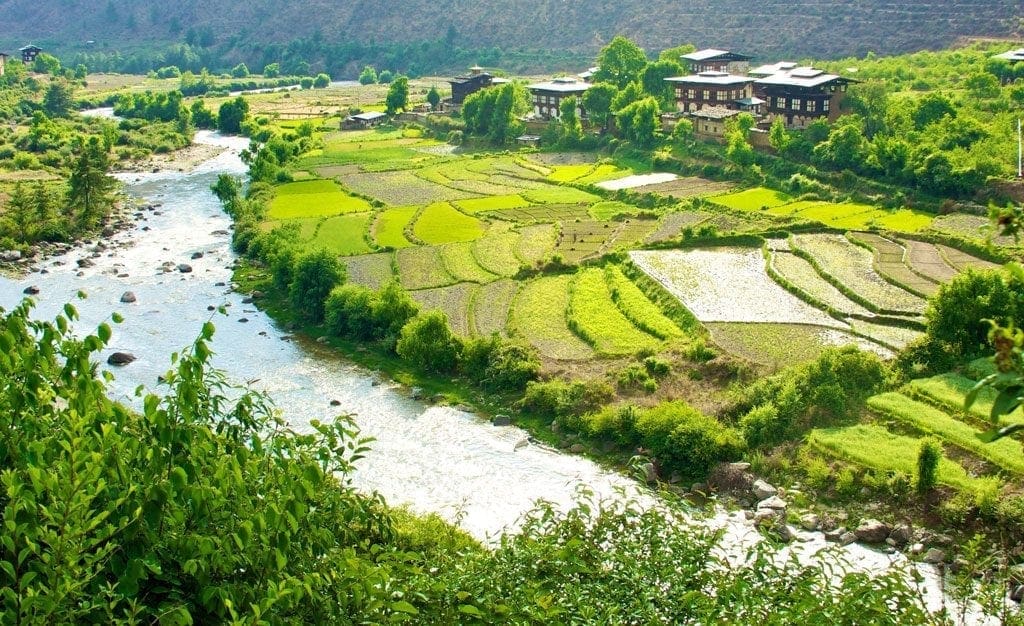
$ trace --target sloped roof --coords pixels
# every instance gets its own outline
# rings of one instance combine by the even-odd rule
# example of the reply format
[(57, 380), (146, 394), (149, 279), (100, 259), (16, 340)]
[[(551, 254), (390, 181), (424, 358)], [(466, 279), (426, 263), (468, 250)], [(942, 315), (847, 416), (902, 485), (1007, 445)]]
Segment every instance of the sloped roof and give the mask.
[(1018, 49), (1012, 50), (999, 54), (995, 55), (991, 58), (1002, 59), (1015, 62), (1024, 61), (1024, 48), (1020, 48)]
[(712, 107), (705, 107), (697, 111), (688, 113), (690, 116), (703, 119), (718, 120), (725, 119), (739, 115), (741, 111), (718, 106), (714, 106)]
[(372, 112), (367, 112), (354, 115), (350, 116), (351, 119), (362, 121), (373, 121), (387, 116), (383, 113), (374, 111)]
[(752, 57), (731, 51), (712, 48), (707, 49), (699, 50), (692, 53), (681, 55), (682, 60), (700, 62), (715, 59), (734, 61), (749, 61)]
[(589, 83), (584, 82), (571, 77), (564, 77), (562, 78), (556, 78), (550, 81), (546, 82), (532, 84), (527, 87), (532, 91), (550, 91), (566, 93), (582, 93), (589, 89), (592, 85)]
[(767, 85), (779, 85), (811, 88), (821, 86), (835, 81), (844, 82), (857, 82), (837, 75), (826, 73), (824, 71), (809, 67), (798, 67), (787, 71), (779, 72), (756, 80), (756, 84)]
[(733, 75), (723, 72), (708, 71), (697, 74), (679, 77), (671, 77), (664, 79), (669, 82), (689, 84), (705, 84), (725, 86), (752, 83), (755, 79), (751, 77)]
[(798, 63), (782, 61), (774, 64), (765, 64), (750, 70), (748, 73), (753, 76), (767, 76), (781, 72), (791, 70), (797, 67)]

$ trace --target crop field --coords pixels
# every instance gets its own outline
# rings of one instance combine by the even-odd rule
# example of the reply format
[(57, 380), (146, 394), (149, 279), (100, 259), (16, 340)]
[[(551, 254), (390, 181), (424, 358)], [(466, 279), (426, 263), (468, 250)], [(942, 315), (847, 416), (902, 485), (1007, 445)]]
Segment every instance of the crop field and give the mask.
[(906, 327), (882, 324), (859, 319), (848, 319), (853, 331), (868, 337), (881, 344), (897, 350), (902, 348), (924, 335), (921, 331)]
[(471, 241), (480, 238), (484, 231), (484, 224), (478, 219), (460, 212), (448, 203), (442, 202), (428, 205), (420, 214), (413, 225), (413, 232), (415, 237), (428, 244), (438, 244)]
[(1000, 468), (1016, 474), (1024, 474), (1024, 452), (1019, 441), (1012, 439), (1002, 439), (989, 443), (983, 443), (977, 436), (981, 432), (971, 426), (950, 416), (942, 411), (927, 404), (915, 401), (899, 393), (891, 392), (871, 397), (868, 401), (869, 408), (886, 417), (908, 425), (921, 432), (934, 435), (949, 443), (968, 451)]
[(927, 298), (938, 291), (938, 284), (920, 276), (912, 271), (905, 263), (906, 252), (903, 246), (873, 233), (848, 233), (847, 238), (854, 242), (860, 242), (871, 247), (874, 253), (874, 269), (885, 279), (919, 296)]
[(477, 289), (476, 285), (465, 283), (459, 283), (454, 285), (438, 288), (410, 292), (411, 297), (419, 303), (422, 310), (440, 310), (447, 316), (451, 328), (454, 333), (462, 337), (470, 337), (472, 333), (470, 318), (470, 305)]
[(561, 236), (554, 250), (555, 253), (562, 255), (566, 262), (577, 263), (584, 259), (599, 255), (606, 242), (613, 237), (616, 227), (614, 223), (589, 220), (580, 220), (563, 224)]
[(572, 164), (570, 165), (562, 165), (554, 166), (551, 173), (547, 177), (551, 182), (561, 183), (572, 182), (590, 174), (595, 170), (596, 164)]
[(410, 171), (386, 171), (382, 172), (368, 172), (339, 176), (340, 183), (354, 192), (374, 198), (390, 206), (402, 206), (425, 205), (437, 202), (451, 201), (476, 197), (477, 195), (423, 180)]
[(516, 255), (516, 249), (520, 235), (515, 232), (491, 234), (474, 242), (472, 249), (472, 253), (478, 264), (487, 271), (498, 276), (510, 277), (518, 273), (521, 266), (521, 261)]
[(509, 321), (509, 313), (514, 299), (519, 289), (519, 283), (513, 280), (503, 279), (481, 286), (476, 290), (471, 306), (471, 317), (476, 335), (485, 336), (496, 334), (507, 336), (507, 329)]
[(821, 234), (819, 235), (793, 235), (791, 243), (794, 247), (811, 256), (832, 280), (833, 284), (844, 285), (853, 292), (882, 311), (913, 315), (922, 313), (926, 302), (921, 298), (884, 280), (873, 268), (873, 256), (871, 252), (855, 245), (842, 236)]
[(569, 152), (545, 153), (532, 154), (529, 157), (530, 161), (538, 163), (551, 169), (555, 166), (594, 164), (598, 158), (596, 154), (587, 152)]
[(322, 246), (331, 251), (343, 256), (356, 255), (368, 253), (371, 249), (366, 240), (366, 234), (372, 218), (372, 213), (359, 213), (331, 217), (323, 221), (318, 230), (316, 238), (312, 242), (314, 246)]
[(610, 251), (616, 248), (625, 248), (638, 246), (648, 238), (658, 227), (658, 221), (653, 219), (627, 219), (616, 230), (611, 238), (607, 241), (602, 253)]
[(569, 328), (566, 316), (569, 303), (569, 290), (570, 276), (563, 275), (535, 279), (525, 284), (513, 301), (511, 319), (511, 327), (521, 335), (545, 357), (556, 360), (585, 360), (594, 357), (594, 351)]
[(579, 204), (583, 203), (590, 204), (600, 201), (599, 197), (573, 187), (549, 185), (543, 188), (524, 190), (522, 193), (523, 197), (533, 203), (538, 204)]
[(532, 206), (522, 208), (493, 211), (489, 214), (498, 219), (520, 223), (531, 223), (563, 221), (564, 222), (589, 218), (588, 204), (555, 204), (554, 205)]
[(717, 248), (700, 250), (637, 251), (630, 253), (633, 262), (678, 298), (701, 322), (768, 322), (810, 324), (843, 328), (843, 324), (801, 300), (778, 285), (766, 273), (761, 249), (752, 248)]
[(524, 263), (532, 266), (548, 257), (556, 245), (557, 233), (553, 224), (537, 224), (519, 228), (520, 236), (514, 254)]
[(849, 315), (870, 315), (870, 311), (850, 299), (835, 287), (821, 277), (809, 262), (789, 252), (774, 252), (771, 257), (772, 266), (777, 273), (798, 289), (804, 292), (815, 301), (819, 302), (842, 314)]
[(411, 291), (445, 286), (456, 282), (446, 269), (440, 255), (440, 248), (432, 246), (407, 248), (396, 250), (395, 255), (400, 283), (406, 289)]
[(960, 250), (941, 244), (937, 244), (936, 247), (948, 264), (961, 271), (972, 268), (980, 270), (997, 269), (999, 265), (973, 256)]
[(623, 169), (614, 165), (608, 164), (600, 164), (589, 173), (573, 181), (579, 184), (598, 184), (605, 181), (631, 174), (633, 170), (627, 169)]
[(677, 238), (684, 229), (694, 227), (708, 220), (711, 216), (705, 213), (693, 211), (680, 211), (663, 216), (660, 221), (658, 228), (648, 237), (647, 242), (652, 243), (667, 241)]
[(713, 322), (705, 324), (711, 334), (713, 342), (727, 352), (776, 370), (798, 362), (809, 361), (818, 357), (827, 347), (853, 344), (887, 358), (892, 356), (891, 352), (880, 346), (835, 328), (804, 324), (732, 322)]
[(591, 205), (588, 211), (591, 217), (596, 220), (610, 220), (615, 217), (621, 215), (635, 215), (642, 210), (638, 207), (618, 201), (602, 201)]
[(518, 195), (499, 195), (480, 198), (475, 198), (456, 201), (454, 204), (462, 211), (471, 214), (527, 207), (531, 204)]
[(379, 246), (397, 249), (413, 245), (405, 236), (404, 229), (411, 221), (417, 212), (417, 207), (406, 207), (402, 208), (392, 208), (379, 212), (374, 229), (374, 239)]
[(498, 280), (498, 276), (486, 270), (478, 264), (472, 250), (473, 244), (468, 242), (461, 242), (446, 245), (441, 247), (441, 257), (446, 269), (457, 281), (482, 284)]
[(286, 184), (276, 187), (276, 195), (271, 203), (268, 215), (269, 219), (276, 220), (332, 216), (347, 213), (367, 212), (371, 210), (369, 203), (362, 199), (345, 194), (332, 180), (311, 180)]
[(930, 226), (930, 230), (953, 235), (977, 242), (985, 242), (991, 234), (993, 243), (998, 245), (1009, 246), (1015, 245), (1012, 237), (1000, 236), (993, 232), (991, 224), (986, 216), (963, 214), (949, 214), (936, 217)]
[(715, 203), (732, 209), (748, 211), (758, 211), (784, 205), (792, 202), (792, 198), (784, 193), (762, 187), (758, 187), (730, 194), (715, 196), (709, 199)]
[(684, 336), (683, 331), (660, 310), (617, 266), (606, 266), (605, 271), (605, 280), (612, 299), (615, 304), (625, 317), (637, 328), (659, 339), (666, 340), (679, 338)]
[(597, 350), (598, 354), (616, 356), (632, 354), (646, 348), (654, 348), (660, 343), (657, 338), (637, 328), (618, 308), (612, 298), (602, 270), (597, 268), (587, 268), (577, 272), (571, 283), (568, 316), (572, 328)]
[[(895, 434), (880, 426), (873, 424), (858, 424), (851, 426), (813, 430), (808, 436), (808, 443), (814, 449), (828, 456), (881, 472), (899, 472), (913, 477), (917, 470), (917, 457), (921, 439)], [(986, 480), (971, 477), (961, 465), (943, 456), (939, 463), (936, 482), (963, 490), (974, 491)]]
[(680, 200), (695, 197), (702, 197), (713, 196), (725, 193), (733, 189), (734, 183), (714, 181), (697, 177), (685, 177), (669, 181), (642, 185), (632, 190), (638, 193), (651, 193), (659, 196), (675, 198)]
[[(945, 373), (934, 377), (912, 380), (905, 386), (913, 397), (922, 397), (951, 415), (956, 416), (964, 414), (964, 400), (966, 395), (976, 384), (975, 380), (953, 373)], [(991, 410), (996, 394), (991, 388), (985, 388), (978, 395), (974, 403), (967, 413), (973, 420), (986, 425), (989, 424)], [(1001, 423), (1017, 423), (1024, 422), (1024, 408), (1020, 408), (1001, 419)]]
[(298, 228), (298, 240), (302, 242), (310, 242), (315, 238), (318, 230), (324, 218), (298, 218), (296, 219), (281, 221), (266, 221), (261, 224), (261, 230), (268, 232), (276, 228), (285, 226)]
[(393, 256), (389, 253), (378, 253), (347, 257), (344, 261), (347, 271), (347, 282), (374, 289), (378, 289), (393, 278), (392, 262)]
[(957, 276), (958, 271), (946, 262), (934, 244), (907, 239), (901, 242), (907, 247), (907, 262), (912, 270), (938, 282), (945, 282)]

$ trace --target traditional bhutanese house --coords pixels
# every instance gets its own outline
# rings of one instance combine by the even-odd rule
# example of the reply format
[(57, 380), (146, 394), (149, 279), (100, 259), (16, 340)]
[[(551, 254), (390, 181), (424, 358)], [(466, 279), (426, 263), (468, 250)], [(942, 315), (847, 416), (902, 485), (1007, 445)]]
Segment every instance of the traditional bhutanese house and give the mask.
[(713, 48), (701, 50), (681, 56), (682, 64), (693, 74), (709, 71), (743, 74), (749, 69), (749, 62), (753, 57), (733, 52)]
[(4, 76), (5, 72), (5, 66), (8, 55), (5, 53), (0, 52), (0, 76)]
[(772, 64), (768, 64), (762, 65), (748, 71), (747, 74), (756, 78), (761, 78), (783, 72), (792, 70), (798, 67), (797, 63), (783, 61)]
[(592, 67), (587, 70), (578, 74), (576, 76), (585, 82), (590, 82), (590, 80), (599, 69), (599, 67)]
[(1013, 63), (1020, 62), (1024, 62), (1024, 48), (1018, 48), (1020, 49), (1010, 50), (1006, 52), (995, 55), (991, 58), (1005, 60)]
[[(528, 88), (532, 95), (534, 114), (538, 117), (545, 119), (558, 119), (560, 115), (560, 105), (563, 100), (571, 96), (576, 97), (579, 102), (584, 93), (590, 88), (591, 84), (581, 81), (574, 77), (560, 77), (548, 82), (531, 84)], [(576, 110), (581, 119), (585, 117), (585, 112), (581, 103)]]
[(384, 122), (388, 118), (383, 112), (367, 112), (346, 117), (342, 125), (343, 130), (363, 129), (376, 126)]
[(28, 45), (19, 49), (22, 57), (22, 61), (27, 64), (29, 63), (33, 63), (38, 55), (42, 52), (42, 49), (34, 45)]
[(686, 113), (698, 111), (706, 107), (720, 107), (739, 110), (741, 101), (753, 99), (752, 85), (755, 79), (751, 77), (734, 75), (715, 70), (707, 70), (691, 76), (673, 77), (664, 79), (674, 85), (677, 110)]
[(460, 107), (468, 96), (494, 84), (495, 80), (493, 76), (485, 71), (482, 67), (476, 66), (470, 68), (469, 75), (456, 76), (448, 81), (451, 85), (452, 93), (451, 103)]
[(699, 138), (719, 140), (725, 136), (725, 125), (728, 120), (740, 114), (741, 111), (718, 106), (710, 106), (688, 114), (692, 119), (695, 136)]
[(845, 97), (848, 84), (856, 81), (809, 67), (798, 67), (760, 78), (754, 84), (756, 94), (766, 101), (765, 109), (767, 117), (772, 121), (776, 117), (783, 117), (788, 128), (804, 128), (821, 117), (833, 121), (840, 116), (840, 104)]

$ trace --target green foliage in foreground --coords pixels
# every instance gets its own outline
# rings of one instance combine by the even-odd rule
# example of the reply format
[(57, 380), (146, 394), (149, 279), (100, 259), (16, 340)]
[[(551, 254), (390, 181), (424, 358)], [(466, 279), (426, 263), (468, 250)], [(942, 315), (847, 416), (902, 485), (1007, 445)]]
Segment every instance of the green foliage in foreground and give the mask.
[(523, 624), (666, 623), (851, 623), (912, 624), (933, 622), (901, 573), (835, 575), (831, 567), (807, 566), (777, 558), (772, 547), (758, 547), (735, 564), (726, 563), (713, 532), (697, 529), (669, 505), (651, 509), (583, 500), (566, 514), (543, 504), (525, 518), (521, 532), (487, 551), (436, 518), (423, 519), (388, 510), (378, 498), (357, 493), (346, 480), (365, 447), (348, 420), (314, 425), (314, 434), (296, 435), (276, 419), (265, 398), (233, 389), (207, 368), (213, 327), (208, 323), (193, 346), (173, 359), (165, 395), (146, 394), (139, 413), (109, 400), (93, 360), (112, 336), (106, 323), (83, 339), (72, 339), (67, 327), (78, 316), (70, 305), (53, 323), (30, 321), (28, 303), (0, 316), (0, 522), (6, 528), (0, 545), (0, 622), (27, 624), (69, 623), (256, 624), (315, 623)]

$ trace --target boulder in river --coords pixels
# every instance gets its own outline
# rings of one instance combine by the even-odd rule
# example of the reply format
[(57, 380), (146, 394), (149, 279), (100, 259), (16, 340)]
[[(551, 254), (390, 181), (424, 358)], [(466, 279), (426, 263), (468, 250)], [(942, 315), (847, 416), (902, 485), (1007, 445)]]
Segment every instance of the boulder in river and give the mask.
[(94, 266), (94, 262), (90, 259), (86, 258), (76, 260), (78, 267), (83, 268), (89, 268)]
[(192, 253), (191, 258), (193, 260), (197, 260), (203, 258), (204, 254), (203, 252), (199, 251)]
[(855, 531), (856, 536), (859, 541), (870, 544), (883, 544), (893, 530), (889, 525), (874, 519), (866, 519), (859, 525)]
[(493, 417), (491, 421), (493, 426), (507, 426), (511, 424), (511, 420), (510, 416), (502, 414), (498, 414)]
[(183, 263), (177, 265), (177, 270), (182, 273), (190, 273), (194, 270), (191, 265)]
[(934, 564), (942, 564), (946, 559), (946, 554), (942, 549), (936, 548), (930, 548), (925, 554), (923, 559), (925, 563)]
[(19, 261), (22, 257), (22, 253), (18, 250), (4, 250), (0, 252), (0, 261), (5, 262), (14, 262)]
[(39, 287), (33, 285), (26, 287), (23, 291), (23, 293), (29, 295), (36, 295), (40, 293)]
[(913, 530), (909, 525), (904, 524), (894, 527), (888, 538), (887, 542), (891, 541), (893, 546), (901, 547), (910, 543), (913, 538)]
[(108, 357), (107, 362), (110, 365), (121, 366), (129, 364), (136, 360), (136, 358), (133, 354), (125, 352), (114, 352)]
[(131, 291), (127, 291), (122, 294), (120, 301), (122, 303), (135, 303), (137, 300), (136, 295)]
[(759, 479), (754, 481), (753, 485), (751, 489), (756, 499), (760, 501), (776, 496), (778, 492), (777, 488), (762, 480)]

